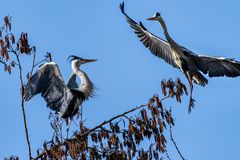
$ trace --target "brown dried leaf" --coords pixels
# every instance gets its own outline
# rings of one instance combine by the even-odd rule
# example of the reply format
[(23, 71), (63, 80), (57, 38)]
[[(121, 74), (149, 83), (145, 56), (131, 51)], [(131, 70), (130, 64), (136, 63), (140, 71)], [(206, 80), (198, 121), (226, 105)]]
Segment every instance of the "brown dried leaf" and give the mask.
[(165, 82), (163, 81), (161, 81), (161, 84), (162, 92), (164, 95), (165, 97), (167, 95), (166, 86)]
[(152, 118), (152, 127), (155, 128), (156, 128), (156, 119), (154, 118)]
[(148, 117), (146, 112), (147, 111), (143, 109), (142, 111), (141, 109), (141, 113), (142, 119), (146, 122), (144, 123), (148, 124)]
[(11, 74), (11, 67), (10, 64), (7, 68), (8, 73)]
[(8, 35), (5, 35), (5, 43), (7, 48), (11, 47), (10, 46), (10, 43)]
[(132, 120), (129, 120), (128, 131), (129, 134), (133, 134), (134, 130), (133, 125), (131, 121)]
[(12, 68), (13, 67), (15, 67), (15, 62), (13, 60), (11, 63)]
[(165, 117), (168, 124), (170, 125), (171, 123), (170, 113), (167, 111), (166, 112)]
[(5, 56), (3, 48), (2, 50), (1, 48), (0, 53), (2, 58), (6, 57)]
[(12, 44), (16, 43), (15, 42), (15, 38), (13, 34), (12, 33), (10, 39)]
[(176, 101), (180, 103), (181, 103), (181, 97), (179, 93), (180, 92), (176, 92), (175, 97), (176, 95)]
[(1, 39), (0, 38), (0, 43), (1, 49), (5, 50), (3, 49), (5, 49), (4, 45), (4, 41)]
[(136, 123), (139, 127), (141, 124), (141, 120), (138, 118), (136, 118)]
[(9, 54), (7, 50), (5, 52), (5, 58), (7, 62), (9, 59)]
[(162, 104), (157, 95), (155, 98), (156, 106), (162, 109)]

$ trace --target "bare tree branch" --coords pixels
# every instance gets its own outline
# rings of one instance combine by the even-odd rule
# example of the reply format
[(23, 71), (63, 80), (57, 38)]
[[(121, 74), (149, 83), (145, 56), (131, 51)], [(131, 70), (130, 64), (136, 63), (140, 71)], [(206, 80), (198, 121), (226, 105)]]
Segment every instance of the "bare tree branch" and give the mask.
[(19, 55), (15, 52), (17, 51), (12, 50), (12, 51), (15, 55), (17, 59), (19, 71), (19, 77), (21, 84), (21, 106), (23, 118), (25, 131), (27, 144), (28, 145), (28, 149), (29, 159), (31, 159), (32, 158), (31, 153), (31, 147), (29, 138), (28, 131), (27, 123), (24, 105), (24, 87), (23, 76), (21, 62), (19, 58)]
[(182, 160), (186, 160), (183, 156), (178, 147), (174, 139), (173, 140), (172, 129), (172, 125), (170, 124), (169, 126), (171, 127), (169, 128), (170, 136), (171, 140), (174, 145), (174, 146)]

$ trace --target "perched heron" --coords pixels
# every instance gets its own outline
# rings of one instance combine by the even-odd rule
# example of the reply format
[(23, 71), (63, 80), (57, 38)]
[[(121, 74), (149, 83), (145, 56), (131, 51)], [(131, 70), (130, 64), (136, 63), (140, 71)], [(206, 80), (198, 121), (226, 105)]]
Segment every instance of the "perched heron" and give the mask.
[[(88, 63), (97, 61), (94, 59), (85, 59), (72, 55), (67, 58), (71, 59), (71, 63), (72, 73), (66, 86), (64, 82), (62, 76), (60, 72), (57, 64), (53, 62), (46, 63), (42, 65), (30, 79), (25, 87), (25, 92), (24, 97), (25, 101), (29, 101), (32, 97), (40, 93), (45, 100), (49, 108), (59, 114), (59, 117), (67, 119), (68, 118), (72, 119), (74, 115), (78, 112), (79, 107), (84, 101), (89, 99), (93, 94), (94, 85), (90, 80), (87, 75), (84, 71), (80, 70), (80, 65)], [(76, 80), (77, 75), (81, 79), (81, 83), (79, 87)]]
[(167, 41), (156, 36), (150, 32), (145, 28), (141, 22), (137, 23), (126, 14), (124, 10), (124, 1), (120, 6), (121, 11), (125, 16), (127, 21), (138, 37), (145, 47), (146, 47), (156, 56), (162, 59), (169, 64), (176, 68), (180, 69), (187, 79), (190, 86), (190, 96), (189, 107), (188, 111), (190, 112), (192, 107), (194, 107), (194, 101), (192, 98), (192, 93), (193, 87), (192, 80), (197, 84), (204, 86), (209, 82), (201, 73), (208, 74), (209, 77), (221, 77), (219, 76), (235, 77), (240, 76), (240, 62), (236, 61), (233, 59), (220, 57), (216, 57), (200, 55), (196, 54), (184, 47), (176, 43), (170, 36), (167, 30), (165, 23), (160, 14), (161, 13), (157, 13), (152, 17), (146, 20), (152, 20), (160, 22), (164, 32)]

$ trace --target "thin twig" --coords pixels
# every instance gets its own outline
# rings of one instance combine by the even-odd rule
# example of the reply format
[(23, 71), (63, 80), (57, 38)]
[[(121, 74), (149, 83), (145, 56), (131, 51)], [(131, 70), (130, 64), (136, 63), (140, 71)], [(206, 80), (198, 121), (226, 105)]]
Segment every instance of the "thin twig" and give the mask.
[(111, 119), (105, 121), (95, 127), (91, 129), (86, 132), (79, 135), (81, 137), (83, 137), (89, 134), (97, 129), (102, 127), (104, 125), (109, 123), (118, 118), (125, 116), (125, 115), (130, 113), (134, 111), (144, 107), (148, 105), (146, 104), (142, 104), (144, 105), (141, 105), (130, 110), (116, 116), (111, 118)]
[(26, 136), (27, 146), (28, 144), (28, 149), (29, 159), (32, 159), (31, 153), (31, 149), (29, 137), (28, 132), (27, 123), (25, 111), (24, 104), (24, 99), (22, 94), (25, 92), (24, 91), (24, 86), (22, 70), (21, 62), (20, 61), (19, 56), (15, 50), (14, 51), (12, 47), (12, 52), (15, 54), (17, 61), (19, 65), (18, 64), (19, 70), (19, 77), (21, 84), (21, 92), (22, 92), (21, 95), (21, 106), (22, 112), (24, 123), (25, 132)]
[(35, 67), (35, 63), (36, 53), (34, 51), (33, 54), (32, 67), (30, 72), (30, 76), (32, 76), (33, 71)]
[(172, 126), (170, 123), (169, 127), (170, 126), (169, 130), (170, 132), (170, 138), (176, 149), (178, 153), (182, 159), (182, 160), (186, 160), (183, 156), (178, 147), (174, 139), (173, 140), (172, 130)]
[(169, 155), (167, 150), (166, 149), (166, 154), (165, 154), (168, 160), (172, 160), (171, 159)]

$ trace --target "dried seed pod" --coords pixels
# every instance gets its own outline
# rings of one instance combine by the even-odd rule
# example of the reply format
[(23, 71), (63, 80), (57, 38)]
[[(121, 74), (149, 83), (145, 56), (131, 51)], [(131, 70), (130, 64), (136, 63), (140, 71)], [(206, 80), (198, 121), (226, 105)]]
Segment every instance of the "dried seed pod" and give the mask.
[(151, 115), (152, 118), (156, 118), (155, 117), (154, 107), (152, 107), (150, 111)]
[(2, 58), (6, 57), (5, 56), (3, 48), (2, 50), (1, 48), (0, 53)]
[(97, 139), (97, 134), (95, 132), (91, 134), (91, 138), (93, 142), (97, 143), (98, 142)]
[(136, 118), (136, 123), (139, 127), (141, 124), (141, 120), (138, 118)]
[(162, 111), (163, 106), (162, 108), (162, 104), (157, 95), (155, 98), (156, 106), (160, 108), (161, 108)]
[(7, 62), (9, 59), (9, 54), (7, 50), (5, 52), (5, 58)]
[(177, 92), (179, 96), (181, 96), (183, 92), (182, 84), (179, 78), (178, 77), (176, 81), (177, 87)]
[(180, 92), (176, 92), (175, 97), (176, 95), (176, 101), (180, 103), (181, 103), (181, 97), (179, 93)]
[(108, 148), (111, 148), (112, 142), (111, 143), (111, 138), (108, 138), (107, 142), (108, 146)]
[(168, 124), (170, 125), (171, 123), (170, 114), (167, 110), (165, 116), (165, 117)]
[(7, 68), (8, 73), (11, 74), (11, 67), (10, 64)]
[(141, 112), (142, 119), (144, 120), (147, 125), (148, 123), (148, 117), (146, 111), (147, 110), (142, 109)]
[(167, 82), (167, 86), (169, 89), (169, 96), (173, 97), (175, 94), (174, 88), (174, 84), (172, 80), (170, 78)]
[(0, 39), (0, 43), (1, 49), (4, 49), (4, 43), (3, 39)]
[(16, 43), (15, 42), (15, 38), (13, 34), (12, 33), (10, 39), (12, 44)]
[(155, 128), (156, 128), (156, 119), (154, 118), (152, 118), (152, 127)]
[(4, 71), (7, 71), (7, 67), (8, 68), (6, 64), (4, 62)]
[(11, 47), (10, 46), (10, 43), (8, 35), (5, 35), (5, 43), (7, 48)]
[(15, 67), (15, 62), (13, 60), (11, 63), (12, 68), (13, 67)]
[(132, 120), (129, 120), (128, 131), (129, 134), (133, 134), (134, 130), (133, 125), (131, 121)]
[(164, 95), (165, 97), (167, 95), (166, 86), (165, 82), (163, 81), (161, 81), (161, 84), (162, 92)]

